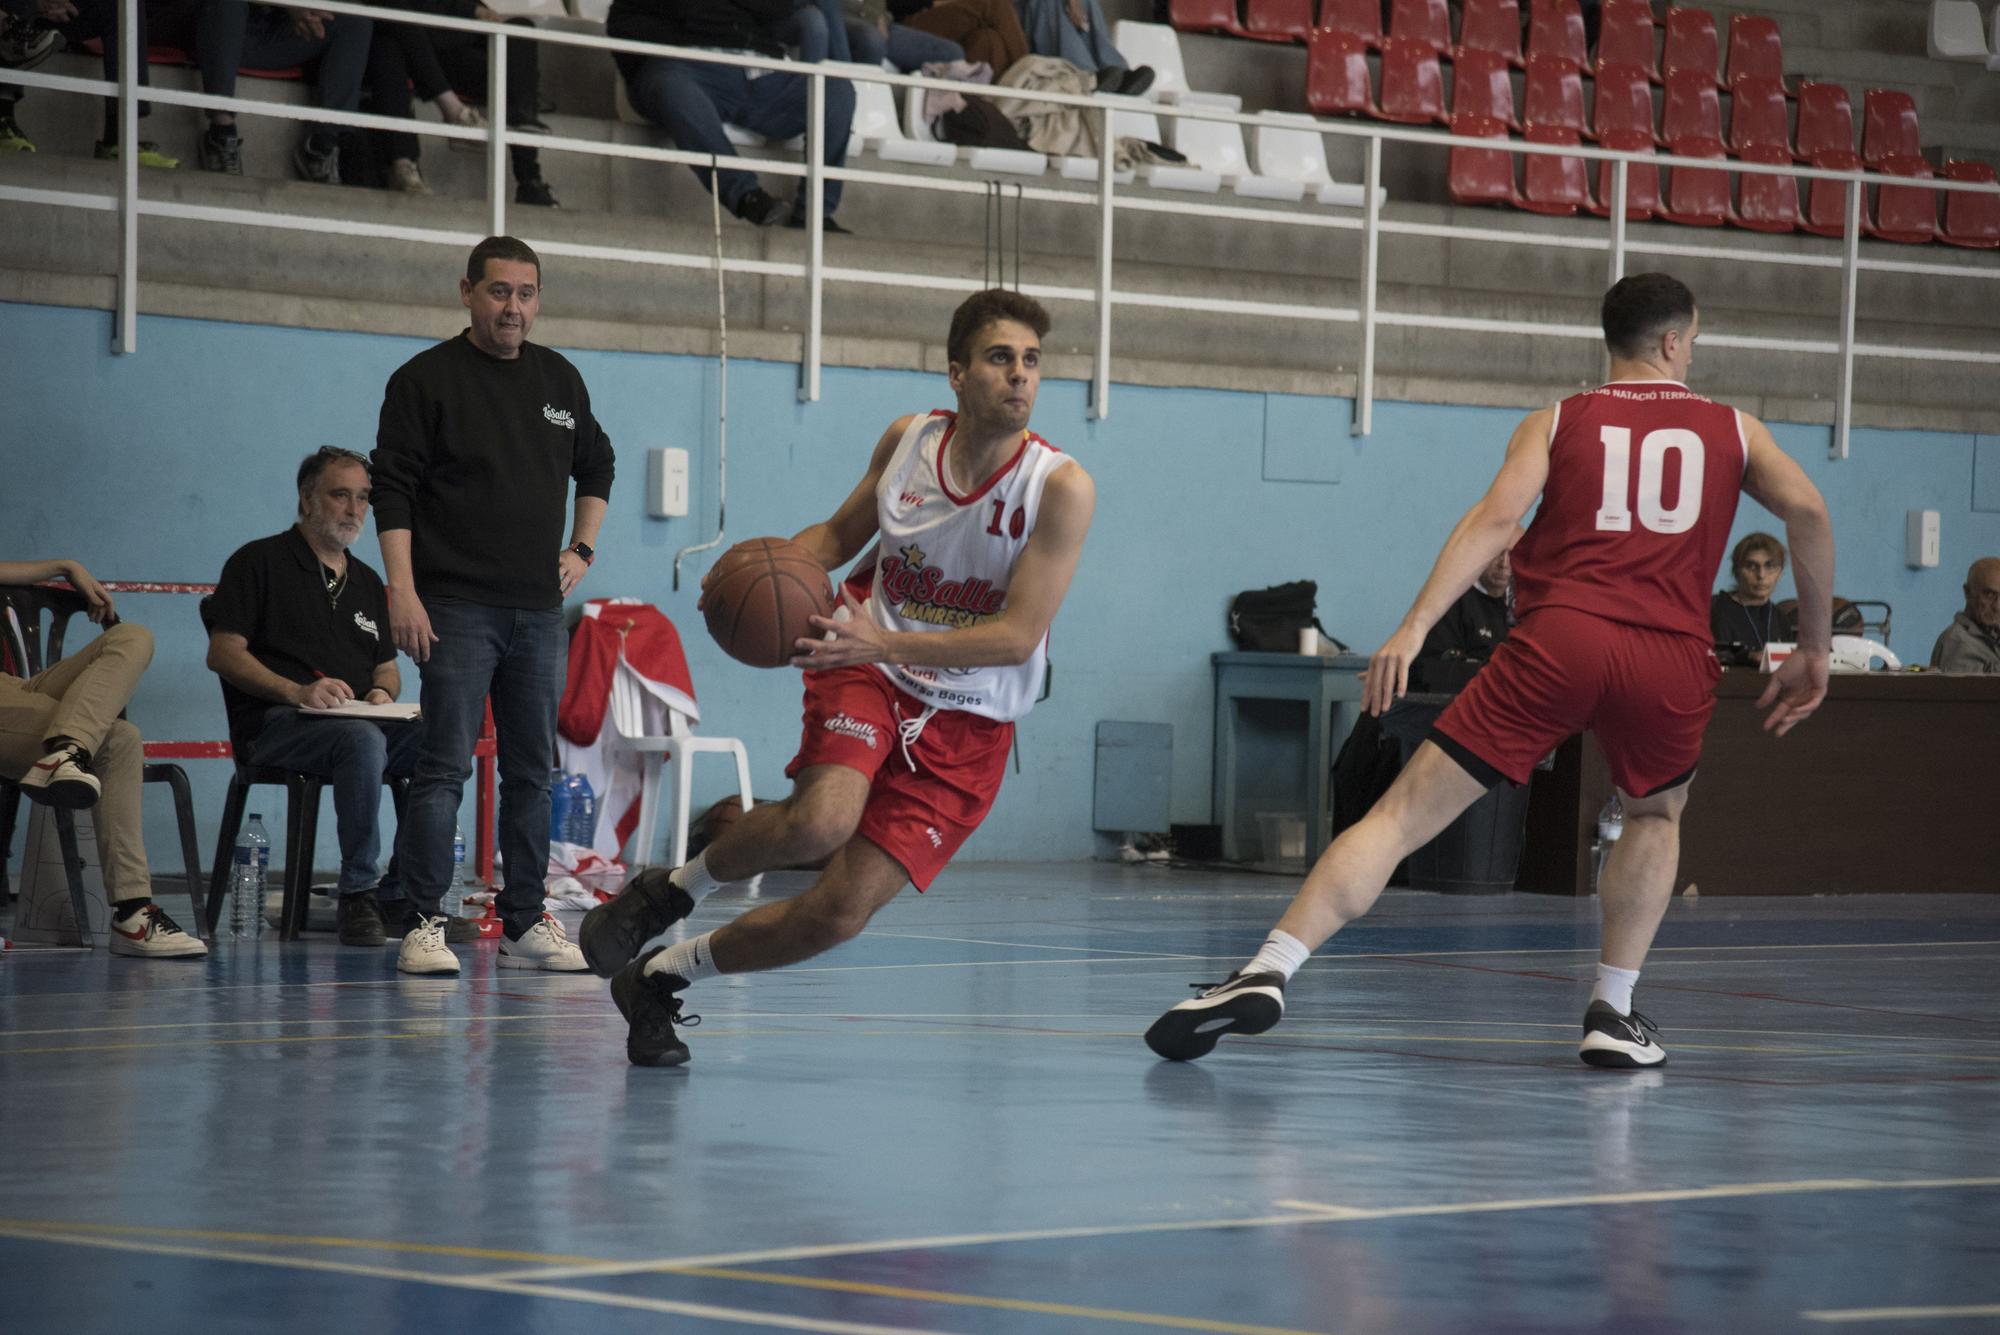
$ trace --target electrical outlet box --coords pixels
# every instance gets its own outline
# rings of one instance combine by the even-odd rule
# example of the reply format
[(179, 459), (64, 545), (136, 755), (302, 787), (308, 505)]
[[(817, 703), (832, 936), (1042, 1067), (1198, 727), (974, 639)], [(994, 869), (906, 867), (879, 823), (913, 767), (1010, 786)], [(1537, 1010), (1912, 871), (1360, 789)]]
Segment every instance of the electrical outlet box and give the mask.
[(687, 515), (689, 506), (689, 452), (679, 448), (654, 448), (647, 451), (647, 478), (646, 493), (648, 514), (655, 518), (681, 517)]
[(1934, 568), (1940, 564), (1941, 530), (1940, 512), (1936, 510), (1910, 510), (1906, 517), (1906, 562), (1909, 567), (1921, 569)]

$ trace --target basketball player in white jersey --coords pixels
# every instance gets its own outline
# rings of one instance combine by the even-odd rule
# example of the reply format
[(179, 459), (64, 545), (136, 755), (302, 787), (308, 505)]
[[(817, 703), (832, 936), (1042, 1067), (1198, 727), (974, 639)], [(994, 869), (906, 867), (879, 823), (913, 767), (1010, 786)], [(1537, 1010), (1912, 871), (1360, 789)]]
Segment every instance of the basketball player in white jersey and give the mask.
[[(784, 802), (755, 807), (689, 864), (637, 876), (618, 898), (586, 914), (578, 937), (593, 970), (612, 979), (612, 995), (629, 1024), (627, 1056), (636, 1065), (677, 1065), (689, 1056), (678, 1034), (684, 989), (712, 975), (773, 969), (813, 957), (852, 938), (910, 881), (923, 891), (985, 817), (999, 788), (1017, 719), (1029, 712), (1045, 678), (1047, 630), (1069, 587), (1094, 510), (1094, 483), (1082, 468), (1027, 428), (1039, 387), (1040, 340), (1050, 323), (1041, 304), (1012, 291), (977, 292), (955, 311), (948, 338), (949, 378), (958, 409), (900, 417), (879, 438), (865, 474), (832, 516), (795, 536), (831, 572), (876, 544), (848, 581), (835, 617), (813, 619), (826, 638), (800, 639), (794, 664), (805, 670), (804, 737), (788, 772), (796, 787)], [(712, 932), (640, 953), (646, 942), (687, 916), (701, 899), (724, 884), (823, 859), (827, 864), (812, 888), (792, 899), (760, 905)]]

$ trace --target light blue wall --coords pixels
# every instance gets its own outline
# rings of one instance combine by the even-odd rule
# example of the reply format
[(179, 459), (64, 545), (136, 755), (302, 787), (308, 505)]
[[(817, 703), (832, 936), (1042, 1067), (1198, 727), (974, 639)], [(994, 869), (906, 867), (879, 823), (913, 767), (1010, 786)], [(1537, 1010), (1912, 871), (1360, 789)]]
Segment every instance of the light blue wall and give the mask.
[[(1358, 649), (1371, 648), (1399, 618), (1454, 520), (1481, 492), (1519, 415), (1516, 411), (1381, 403), (1368, 441), (1348, 437), (1346, 401), (1117, 385), (1108, 421), (1088, 422), (1081, 383), (1046, 384), (1035, 425), (1097, 477), (1100, 509), (1075, 586), (1053, 631), (1054, 695), (1021, 727), (1021, 764), (966, 857), (1089, 856), (1094, 723), (1105, 718), (1173, 724), (1175, 820), (1209, 819), (1210, 653), (1227, 647), (1222, 610), (1232, 592), (1300, 577), (1318, 580), (1323, 624)], [(0, 363), (6, 378), (0, 556), (76, 556), (104, 579), (210, 582), (233, 547), (291, 521), (296, 460), (320, 442), (370, 448), (382, 382), (426, 341), (156, 318), (141, 320), (138, 356), (111, 356), (108, 315), (93, 311), (0, 304)], [(731, 663), (702, 635), (693, 594), (710, 555), (689, 558), (680, 593), (669, 587), (674, 550), (711, 536), (715, 502), (716, 367), (701, 358), (574, 352), (623, 470), (586, 594), (645, 597), (682, 627), (707, 729), (745, 738), (761, 790), (775, 792), (798, 737), (798, 681), (789, 671), (757, 672)], [(2000, 552), (2000, 513), (1973, 510), (1976, 436), (1955, 433), (1856, 431), (1849, 461), (1827, 461), (1828, 429), (1777, 424), (1776, 435), (1827, 493), (1835, 518), (1842, 594), (1894, 603), (1896, 651), (1918, 661), (1960, 603), (1962, 572), (1973, 557)], [(731, 368), (729, 538), (790, 533), (827, 513), (852, 485), (879, 430), (898, 413), (950, 403), (941, 376), (829, 368), (820, 404), (796, 403), (794, 366), (736, 361)], [(222, 737), (223, 717), (190, 597), (126, 594), (120, 610), (157, 632), (160, 652), (130, 711), (149, 738)], [(692, 519), (648, 520), (641, 495), (646, 446), (687, 446), (696, 454)], [(1943, 511), (1943, 566), (1929, 572), (1903, 567), (1904, 511)], [(226, 775), (223, 762), (190, 762), (206, 846)], [(160, 868), (174, 861), (164, 798), (149, 796), (148, 840)], [(1746, 500), (1737, 531), (1772, 525)], [(357, 550), (380, 568), (372, 530)], [(320, 857), (331, 866), (330, 818)]]

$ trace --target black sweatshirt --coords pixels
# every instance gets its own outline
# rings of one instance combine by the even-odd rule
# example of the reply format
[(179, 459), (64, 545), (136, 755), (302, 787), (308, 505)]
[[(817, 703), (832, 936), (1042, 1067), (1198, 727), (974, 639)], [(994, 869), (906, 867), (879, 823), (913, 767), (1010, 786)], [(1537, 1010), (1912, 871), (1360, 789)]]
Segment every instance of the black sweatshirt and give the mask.
[[(606, 35), (616, 38), (681, 46), (753, 51), (770, 56), (784, 56), (786, 46), (775, 27), (789, 19), (797, 7), (796, 0), (614, 0), (606, 20)], [(621, 52), (614, 57), (623, 76), (631, 78), (645, 58)]]
[(416, 591), (502, 607), (547, 608), (561, 604), (557, 559), (565, 543), (570, 479), (575, 478), (577, 497), (608, 498), (614, 474), (613, 447), (591, 413), (588, 393), (577, 370), (558, 352), (524, 341), (518, 359), (502, 360), (478, 350), (464, 333), (414, 356), (392, 375), (386, 387), (373, 462), (372, 491), (378, 532), (409, 529)]

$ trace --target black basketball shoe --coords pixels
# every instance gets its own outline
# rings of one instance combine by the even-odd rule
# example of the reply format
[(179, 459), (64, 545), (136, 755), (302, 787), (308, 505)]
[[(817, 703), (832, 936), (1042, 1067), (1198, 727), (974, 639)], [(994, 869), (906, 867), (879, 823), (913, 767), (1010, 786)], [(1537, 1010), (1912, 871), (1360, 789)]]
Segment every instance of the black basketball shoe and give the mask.
[(1584, 1034), (1579, 1051), (1581, 1061), (1596, 1067), (1629, 1069), (1658, 1067), (1666, 1062), (1666, 1053), (1656, 1039), (1659, 1030), (1650, 1020), (1635, 1010), (1628, 1015), (1621, 1014), (1605, 1001), (1593, 1000), (1584, 1016)]
[(1161, 1058), (1178, 1061), (1192, 1060), (1208, 1053), (1225, 1033), (1258, 1034), (1271, 1029), (1283, 1015), (1285, 979), (1275, 971), (1251, 974), (1233, 973), (1221, 985), (1195, 984), (1198, 995), (1170, 1009), (1145, 1033), (1146, 1044)]
[(665, 947), (657, 947), (617, 971), (610, 984), (611, 996), (628, 1023), (627, 1054), (631, 1064), (641, 1066), (677, 1066), (689, 1061), (689, 1048), (674, 1031), (676, 1026), (692, 1027), (700, 1023), (699, 1015), (683, 1014), (683, 1002), (678, 993), (689, 985), (687, 980), (672, 974), (646, 974), (646, 964)]
[(668, 871), (652, 867), (633, 878), (617, 897), (588, 911), (578, 928), (577, 941), (593, 973), (610, 978), (634, 958), (645, 942), (690, 915), (695, 905), (691, 897), (672, 882)]

